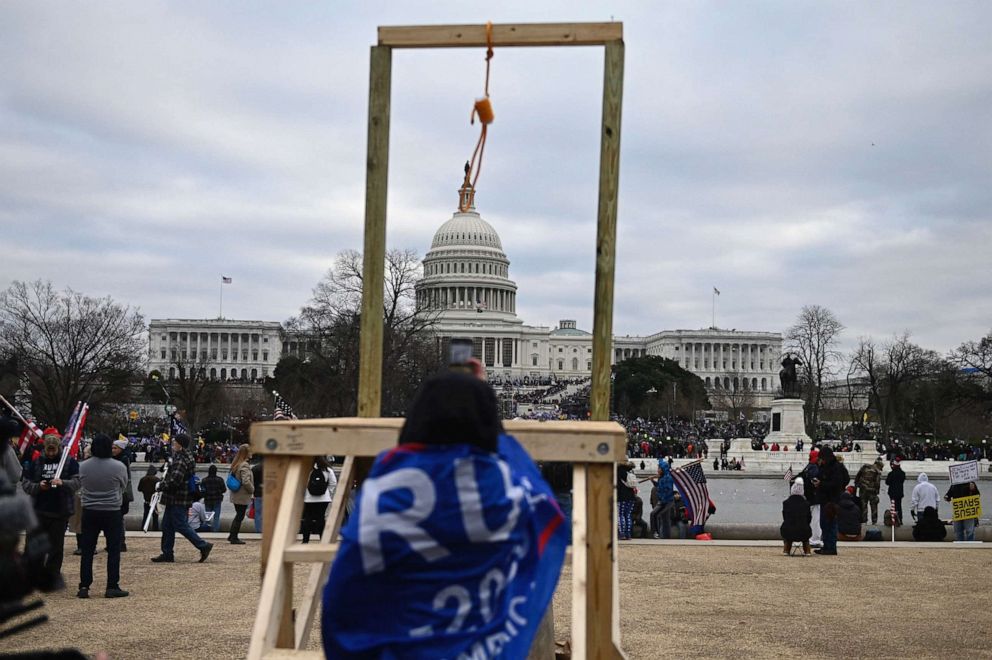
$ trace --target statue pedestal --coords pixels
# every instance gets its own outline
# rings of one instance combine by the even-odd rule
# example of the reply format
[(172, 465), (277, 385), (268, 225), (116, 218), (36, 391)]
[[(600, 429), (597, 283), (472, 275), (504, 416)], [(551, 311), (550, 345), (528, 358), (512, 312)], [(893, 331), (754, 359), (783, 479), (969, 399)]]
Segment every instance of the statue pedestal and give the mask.
[(776, 442), (780, 444), (794, 444), (800, 439), (812, 444), (805, 431), (804, 412), (804, 403), (802, 399), (792, 398), (774, 399), (771, 405), (771, 418), (770, 433), (765, 439), (765, 443), (769, 445)]

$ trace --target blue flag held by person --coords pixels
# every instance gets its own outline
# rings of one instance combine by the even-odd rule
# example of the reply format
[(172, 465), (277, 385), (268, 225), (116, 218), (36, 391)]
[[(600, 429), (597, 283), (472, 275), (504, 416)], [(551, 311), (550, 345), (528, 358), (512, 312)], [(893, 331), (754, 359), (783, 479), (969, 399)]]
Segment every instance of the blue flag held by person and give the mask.
[[(532, 460), (513, 437), (502, 433), (497, 419), (490, 444), (405, 442), (378, 456), (359, 493), (353, 513), (342, 531), (342, 540), (324, 592), (322, 628), (324, 649), (327, 658), (422, 658), (455, 660), (526, 657), (538, 626), (552, 598), (564, 558), (568, 534), (560, 508)], [(414, 421), (412, 426), (426, 436), (444, 428)], [(450, 407), (446, 400), (437, 406)]]

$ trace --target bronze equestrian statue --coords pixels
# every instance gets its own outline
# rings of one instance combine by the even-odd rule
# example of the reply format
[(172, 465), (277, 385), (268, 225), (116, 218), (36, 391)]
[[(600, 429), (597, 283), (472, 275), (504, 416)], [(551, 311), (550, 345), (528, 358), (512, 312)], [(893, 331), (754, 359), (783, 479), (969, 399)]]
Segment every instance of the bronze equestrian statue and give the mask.
[(802, 362), (796, 357), (794, 357), (790, 354), (786, 354), (781, 363), (782, 367), (779, 374), (783, 396), (785, 398), (799, 398), (801, 394), (796, 369), (797, 366), (802, 366)]

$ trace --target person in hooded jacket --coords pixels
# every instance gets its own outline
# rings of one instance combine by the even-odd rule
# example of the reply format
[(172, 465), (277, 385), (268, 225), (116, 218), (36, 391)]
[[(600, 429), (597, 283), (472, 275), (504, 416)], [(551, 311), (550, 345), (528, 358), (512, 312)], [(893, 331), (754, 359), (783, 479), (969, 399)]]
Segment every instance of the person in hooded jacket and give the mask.
[(800, 477), (795, 479), (790, 489), (790, 495), (783, 503), (783, 522), (780, 528), (780, 533), (784, 543), (784, 555), (790, 555), (793, 543), (802, 543), (804, 556), (811, 556), (810, 539), (812, 532), (811, 526), (812, 516), (810, 506), (805, 496), (805, 487), (804, 480)]
[(901, 523), (903, 517), (902, 506), (902, 500), (904, 496), (904, 483), (906, 479), (905, 473), (901, 467), (901, 460), (896, 456), (890, 463), (891, 472), (885, 477), (885, 481), (887, 488), (887, 493), (890, 499), (895, 505), (897, 516)]
[(650, 514), (650, 523), (654, 538), (671, 538), (671, 528), (672, 510), (674, 506), (675, 489), (670, 466), (666, 460), (660, 460), (658, 464), (658, 478), (654, 482), (656, 497), (656, 503)]
[(939, 512), (939, 492), (935, 486), (929, 482), (928, 475), (922, 472), (917, 476), (917, 484), (914, 488), (911, 495), (911, 514), (915, 520), (927, 507), (931, 507), (937, 512)]
[(820, 522), (823, 547), (815, 551), (819, 555), (837, 555), (837, 545), (839, 500), (850, 479), (845, 466), (837, 460), (832, 449), (827, 445), (820, 449), (818, 458), (819, 468), (818, 477), (814, 478), (815, 496), (817, 502), (820, 506)]
[(860, 541), (863, 537), (861, 525), (863, 516), (862, 503), (855, 495), (853, 486), (849, 486), (841, 494), (838, 504), (838, 512), (837, 523), (839, 540), (848, 541)]

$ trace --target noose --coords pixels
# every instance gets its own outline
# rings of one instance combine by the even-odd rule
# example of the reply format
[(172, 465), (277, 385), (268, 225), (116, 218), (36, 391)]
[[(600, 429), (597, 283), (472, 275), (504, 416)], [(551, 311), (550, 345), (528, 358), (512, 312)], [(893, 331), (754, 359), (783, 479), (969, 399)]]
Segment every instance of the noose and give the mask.
[[(491, 21), (486, 23), (486, 36), (487, 42), (484, 96), (476, 100), (469, 123), (474, 124), (477, 115), (481, 125), (481, 132), (471, 159), (466, 165), (466, 174), (465, 180), (466, 184), (471, 180), (471, 189), (475, 190), (481, 169), (487, 134), (488, 125), (494, 121), (494, 115), (489, 95), (490, 65), (494, 54), (492, 33), (493, 27)], [(470, 208), (472, 196), (466, 195), (459, 201), (459, 211), (464, 212)]]

